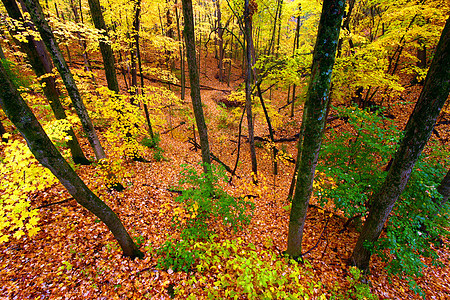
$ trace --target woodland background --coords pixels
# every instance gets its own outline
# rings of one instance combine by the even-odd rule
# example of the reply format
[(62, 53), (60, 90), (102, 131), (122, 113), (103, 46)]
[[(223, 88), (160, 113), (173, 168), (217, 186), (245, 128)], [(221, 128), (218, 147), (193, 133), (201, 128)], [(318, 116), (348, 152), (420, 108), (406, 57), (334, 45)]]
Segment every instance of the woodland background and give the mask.
[[(39, 4), (33, 0), (2, 0), (0, 45), (2, 64), (0, 174), (0, 294), (7, 299), (49, 298), (98, 299), (135, 298), (334, 299), (418, 298), (447, 299), (450, 295), (448, 237), (449, 154), (450, 114), (448, 90), (420, 157), (414, 165), (406, 188), (394, 205), (379, 239), (366, 247), (373, 253), (367, 275), (352, 266), (351, 258), (376, 195), (389, 172), (406, 125), (427, 84), (426, 76), (437, 55), (438, 42), (448, 48), (449, 2), (442, 0), (420, 1), (348, 0), (338, 22), (333, 60), (324, 93), (330, 104), (321, 114), (323, 129), (318, 130), (322, 141), (317, 166), (312, 168), (313, 194), (303, 202), (308, 208), (298, 255), (286, 256), (292, 205), (298, 190), (296, 166), (308, 140), (304, 125), (312, 110), (304, 114), (304, 108), (311, 100), (316, 39), (323, 5), (344, 6), (344, 1), (224, 0), (192, 2), (194, 33), (191, 37), (185, 20), (190, 1), (53, 0), (39, 1), (50, 29), (36, 21)], [(17, 126), (23, 116), (5, 110), (7, 98), (25, 102), (71, 169), (87, 186), (70, 179), (76, 194), (55, 173), (64, 171), (62, 160), (45, 168), (21, 135), (37, 134), (37, 129)], [(101, 213), (81, 207), (100, 202), (109, 206), (118, 218), (108, 222)], [(121, 224), (122, 243), (112, 227)], [(448, 73), (443, 72), (443, 86), (448, 87)], [(79, 200), (81, 189), (89, 200)], [(46, 43), (54, 37), (56, 48)]]

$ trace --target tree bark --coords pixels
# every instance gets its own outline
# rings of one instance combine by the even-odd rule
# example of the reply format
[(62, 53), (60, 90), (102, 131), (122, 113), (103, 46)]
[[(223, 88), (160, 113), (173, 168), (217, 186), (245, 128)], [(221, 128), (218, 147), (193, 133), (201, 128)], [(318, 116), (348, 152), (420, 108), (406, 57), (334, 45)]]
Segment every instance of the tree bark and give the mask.
[(404, 136), (396, 153), (390, 169), (384, 182), (377, 193), (371, 197), (369, 213), (350, 259), (350, 263), (362, 270), (368, 271), (371, 254), (371, 245), (377, 241), (384, 225), (395, 203), (403, 191), (410, 177), (411, 172), (419, 156), (430, 137), (440, 111), (448, 97), (450, 90), (450, 19), (448, 19), (444, 28), (433, 59), (425, 80), (424, 86), (414, 109), (407, 123)]
[(208, 172), (209, 167), (211, 164), (211, 160), (207, 129), (204, 117), (201, 99), (200, 91), (199, 74), (197, 66), (195, 45), (194, 24), (193, 17), (192, 0), (182, 0), (183, 13), (184, 17), (184, 34), (188, 66), (191, 89), (191, 96), (193, 107), (195, 117), (200, 140), (201, 149), (204, 172)]
[[(245, 36), (246, 44), (245, 51), (246, 63), (245, 84), (245, 88), (246, 100), (245, 105), (247, 116), (248, 132), (249, 136), (250, 154), (252, 166), (252, 172), (253, 182), (256, 183), (257, 173), (257, 163), (255, 147), (254, 136), (254, 124), (252, 110), (252, 97), (251, 93), (252, 73), (252, 64), (253, 66), (252, 53), (253, 44), (252, 37), (252, 16), (255, 11), (250, 11), (250, 5), (249, 0), (245, 0), (244, 23), (245, 21)], [(253, 6), (257, 3), (252, 2)]]
[(103, 59), (105, 71), (105, 74), (108, 86), (109, 89), (119, 94), (119, 87), (115, 70), (115, 61), (111, 45), (107, 42), (109, 39), (106, 26), (101, 9), (99, 0), (88, 0), (91, 16), (95, 27), (100, 30), (103, 30), (104, 39), (101, 39), (99, 42), (100, 49)]
[[(37, 41), (31, 36), (27, 36), (27, 42), (22, 42), (18, 40), (14, 40), (16, 44), (20, 47), (22, 51), (26, 53), (28, 59), (37, 77), (45, 76), (40, 80), (42, 84), (44, 93), (57, 120), (66, 119), (65, 111), (59, 99), (60, 95), (54, 76), (48, 76), (48, 74), (52, 74), (53, 65), (42, 41)], [(77, 164), (91, 164), (85, 156), (82, 150), (75, 134), (71, 127), (67, 133), (71, 139), (67, 141), (68, 148), (70, 149), (73, 161)], [(14, 19), (20, 22), (24, 22), (21, 12), (15, 0), (2, 0), (9, 16)], [(20, 29), (10, 29), (15, 32), (10, 36), (14, 36), (14, 33), (18, 33)], [(28, 24), (24, 24), (24, 26), (28, 26)]]
[(180, 78), (181, 92), (181, 100), (185, 100), (185, 85), (186, 87), (185, 80), (185, 70), (184, 47), (182, 42), (182, 38), (180, 28), (180, 20), (178, 12), (177, 1), (178, 0), (175, 0), (175, 10), (176, 20), (177, 26), (178, 40), (180, 43), (179, 49), (180, 57), (180, 70), (181, 76), (180, 74), (181, 80)]
[(38, 31), (52, 58), (53, 62), (58, 70), (66, 87), (66, 88), (82, 124), (84, 131), (88, 138), (90, 144), (93, 149), (97, 159), (102, 159), (107, 158), (92, 123), (75, 82), (65, 60), (60, 51), (53, 34), (43, 14), (42, 9), (38, 1), (34, 0), (24, 0), (25, 5), (29, 12), (32, 20)]
[(105, 223), (120, 245), (123, 251), (123, 255), (133, 258), (138, 257), (142, 258), (144, 255), (137, 247), (127, 232), (117, 215), (87, 187), (81, 179), (64, 159), (50, 140), (32, 112), (20, 95), (14, 85), (7, 76), (3, 66), (0, 66), (0, 83), (2, 87), (0, 94), (0, 105), (10, 120), (19, 130), (24, 137), (31, 151), (39, 162), (53, 173), (65, 187), (77, 202), (94, 214)]
[(299, 164), (296, 186), (291, 208), (289, 226), (287, 250), (287, 254), (295, 258), (301, 257), (302, 253), (302, 247), (301, 246), (307, 210), (312, 191), (315, 170), (321, 145), (323, 131), (326, 121), (326, 110), (329, 99), (329, 93), (332, 71), (334, 64), (341, 23), (345, 8), (345, 1), (337, 0), (324, 0), (314, 52), (310, 83), (308, 86), (307, 99), (305, 104), (304, 129), (304, 134), (301, 157)]

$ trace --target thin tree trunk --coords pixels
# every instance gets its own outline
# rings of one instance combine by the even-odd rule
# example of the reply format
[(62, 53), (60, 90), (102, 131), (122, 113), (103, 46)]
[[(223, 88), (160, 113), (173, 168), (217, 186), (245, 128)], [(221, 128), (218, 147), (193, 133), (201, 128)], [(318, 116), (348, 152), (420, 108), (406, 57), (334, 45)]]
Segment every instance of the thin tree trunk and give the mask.
[(252, 16), (253, 12), (254, 11), (250, 12), (249, 4), (249, 0), (245, 0), (245, 9), (244, 13), (245, 25), (245, 34), (246, 46), (245, 50), (246, 64), (245, 90), (246, 98), (246, 102), (245, 104), (247, 115), (248, 130), (250, 150), (250, 154), (252, 166), (252, 172), (253, 182), (256, 183), (257, 181), (257, 163), (255, 147), (254, 136), (254, 127), (252, 109), (252, 97), (251, 93), (252, 71)]
[(287, 250), (287, 254), (295, 258), (301, 257), (302, 253), (302, 245), (303, 230), (305, 223), (308, 206), (312, 191), (315, 170), (321, 145), (323, 130), (326, 120), (326, 110), (329, 99), (328, 95), (331, 81), (331, 75), (334, 64), (341, 23), (345, 8), (345, 1), (337, 0), (324, 0), (314, 52), (310, 83), (308, 86), (307, 99), (305, 105), (304, 126), (304, 133), (301, 156), (299, 164), (296, 186), (291, 208), (289, 226)]
[[(141, 94), (144, 95), (144, 80), (142, 68), (140, 50), (139, 41), (140, 19), (140, 13), (141, 9), (140, 4), (141, 4), (141, 0), (137, 0), (135, 3), (135, 18), (133, 22), (134, 32), (134, 37), (138, 62), (138, 64), (140, 75), (141, 90)], [(143, 106), (145, 115), (148, 127), (148, 131), (152, 140), (154, 139), (154, 135), (147, 104), (144, 101)]]
[(104, 159), (106, 156), (85, 106), (82, 100), (78, 89), (71, 73), (64, 58), (61, 53), (57, 44), (54, 36), (43, 14), (42, 9), (38, 1), (34, 0), (24, 0), (24, 2), (32, 19), (34, 24), (38, 30), (43, 41), (51, 55), (53, 62), (58, 70), (67, 89), (69, 96), (70, 97), (82, 124), (84, 131), (95, 154), (97, 159)]
[(2, 87), (0, 94), (0, 105), (8, 117), (19, 130), (26, 140), (29, 148), (38, 161), (52, 172), (66, 188), (76, 201), (95, 215), (104, 222), (117, 240), (123, 251), (123, 255), (133, 258), (138, 257), (142, 258), (144, 255), (138, 248), (115, 213), (89, 189), (61, 155), (48, 137), (32, 112), (20, 95), (14, 85), (7, 76), (3, 66), (0, 66), (0, 83)]
[(218, 43), (219, 48), (218, 55), (218, 78), (220, 82), (223, 82), (224, 78), (224, 73), (223, 60), (224, 56), (223, 37), (223, 30), (221, 20), (222, 13), (221, 15), (220, 1), (219, 0), (215, 0), (217, 16), (217, 23)]
[[(85, 69), (86, 72), (90, 72), (92, 68), (91, 65), (88, 55), (87, 50), (87, 46), (86, 41), (85, 41), (81, 38), (81, 34), (77, 31), (77, 36), (79, 44), (82, 50), (82, 56), (84, 61)], [(82, 25), (82, 16), (81, 19), (79, 13), (78, 15), (78, 10), (77, 5), (72, 1), (74, 0), (70, 0), (70, 4), (74, 15), (75, 21), (77, 23), (81, 23)], [(91, 78), (94, 84), (96, 83), (95, 77), (92, 72)]]
[[(59, 99), (60, 95), (54, 76), (45, 76), (43, 75), (52, 74), (52, 67), (51, 59), (48, 54), (42, 41), (37, 41), (31, 36), (27, 36), (27, 42), (22, 42), (15, 39), (15, 43), (19, 45), (22, 51), (26, 53), (29, 61), (37, 77), (42, 77), (41, 81), (44, 93), (57, 120), (66, 119), (65, 111)], [(85, 156), (83, 152), (72, 128), (70, 128), (67, 133), (70, 138), (67, 142), (73, 161), (77, 164), (91, 164)], [(2, 0), (3, 3), (10, 17), (18, 21), (23, 22), (23, 18), (20, 10), (15, 0)], [(25, 12), (27, 7), (22, 7)]]
[[(180, 25), (180, 20), (178, 12), (178, 8), (177, 5), (175, 5), (175, 9), (177, 28), (178, 40), (180, 43), (179, 49), (180, 57), (180, 70), (181, 76), (180, 74), (181, 80), (180, 79), (181, 91), (181, 100), (185, 100), (185, 84), (186, 86), (185, 79), (185, 71), (184, 46), (181, 34)], [(177, 4), (177, 0), (175, 0), (175, 4), (176, 4)]]
[[(65, 46), (68, 58), (68, 62), (72, 67), (72, 62), (71, 55), (68, 45), (66, 44)], [(58, 8), (56, 1), (54, 4), (56, 12), (58, 18), (60, 18), (60, 16)], [(62, 20), (65, 21), (64, 15), (62, 13)]]
[(450, 90), (450, 19), (448, 19), (444, 28), (422, 90), (418, 100), (405, 128), (405, 133), (385, 180), (378, 192), (371, 197), (370, 202), (371, 206), (366, 220), (351, 257), (350, 263), (365, 271), (369, 270), (369, 265), (371, 252), (367, 245), (377, 241), (384, 225), (391, 211), (397, 200), (403, 191), (408, 181), (412, 170), (419, 156), (430, 137), (440, 111), (448, 97)]
[(119, 87), (115, 70), (115, 61), (113, 52), (111, 46), (109, 42), (109, 38), (107, 32), (107, 28), (103, 16), (99, 0), (88, 0), (91, 16), (95, 27), (100, 30), (103, 30), (104, 37), (99, 41), (100, 50), (102, 55), (107, 83), (109, 89), (119, 94)]
[(274, 134), (273, 128), (271, 122), (264, 100), (262, 96), (262, 90), (261, 92), (260, 82), (256, 83), (257, 90), (266, 120), (268, 127), (269, 132), (269, 136), (273, 145), (272, 148), (273, 169), (273, 174), (276, 175), (278, 174), (278, 169), (277, 158), (278, 150), (275, 145)]
[(197, 65), (196, 58), (195, 41), (194, 26), (192, 4), (192, 0), (182, 0), (183, 13), (184, 17), (184, 34), (190, 81), (191, 89), (191, 95), (194, 113), (199, 134), (204, 172), (207, 173), (211, 164), (211, 160), (207, 129), (204, 117), (200, 93), (199, 72)]

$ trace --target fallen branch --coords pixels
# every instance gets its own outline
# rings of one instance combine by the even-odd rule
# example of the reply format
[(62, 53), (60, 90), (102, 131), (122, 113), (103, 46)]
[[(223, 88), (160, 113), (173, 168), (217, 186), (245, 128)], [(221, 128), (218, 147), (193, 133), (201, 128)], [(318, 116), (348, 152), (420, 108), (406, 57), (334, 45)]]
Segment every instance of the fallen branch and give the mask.
[(183, 121), (178, 125), (161, 133), (162, 134), (166, 134), (185, 124), (187, 123), (184, 121)]
[(67, 202), (71, 200), (74, 200), (74, 198), (72, 197), (65, 199), (61, 201), (50, 203), (36, 207), (35, 209), (39, 209), (47, 207), (54, 205), (61, 204)]
[[(210, 153), (211, 159), (217, 162), (223, 166), (227, 172), (228, 172), (233, 175), (238, 176), (236, 177), (240, 178), (238, 175), (234, 174), (233, 174), (233, 170), (227, 165), (223, 162), (216, 156), (211, 152)], [(201, 149), (201, 146), (195, 141), (191, 138), (190, 139), (189, 137), (188, 142), (198, 149)]]

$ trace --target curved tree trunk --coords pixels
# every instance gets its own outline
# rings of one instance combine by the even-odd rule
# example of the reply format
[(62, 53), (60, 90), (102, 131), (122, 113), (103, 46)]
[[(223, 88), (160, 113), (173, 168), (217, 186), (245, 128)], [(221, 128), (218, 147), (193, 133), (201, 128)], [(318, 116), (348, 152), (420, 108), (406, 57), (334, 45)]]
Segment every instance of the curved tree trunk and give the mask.
[[(15, 39), (15, 43), (20, 46), (21, 50), (27, 54), (27, 57), (36, 75), (39, 77), (43, 76), (41, 80), (43, 86), (43, 90), (46, 97), (57, 120), (66, 119), (65, 111), (59, 99), (60, 94), (57, 88), (55, 79), (53, 76), (44, 76), (47, 74), (52, 74), (52, 67), (51, 59), (45, 49), (45, 46), (42, 41), (37, 41), (31, 36), (27, 36), (27, 42), (22, 42)], [(67, 132), (71, 139), (67, 141), (73, 160), (77, 164), (91, 164), (85, 156), (81, 148), (72, 127)], [(3, 3), (10, 17), (18, 21), (23, 22), (23, 18), (20, 10), (15, 0), (2, 0)], [(17, 29), (15, 32), (16, 33), (21, 29)]]
[(91, 16), (95, 27), (100, 30), (104, 30), (104, 39), (99, 41), (100, 50), (101, 52), (104, 64), (105, 74), (108, 86), (109, 89), (119, 94), (119, 87), (115, 70), (115, 61), (111, 45), (107, 42), (109, 39), (106, 26), (101, 9), (100, 5), (99, 0), (88, 0)]
[(385, 180), (378, 192), (371, 197), (369, 213), (350, 259), (350, 263), (362, 270), (368, 271), (371, 254), (370, 250), (367, 246), (377, 241), (385, 223), (395, 203), (403, 191), (409, 179), (413, 168), (422, 151), (430, 137), (438, 116), (449, 95), (450, 89), (450, 19), (448, 19), (444, 28), (422, 90), (418, 100), (405, 128), (405, 133)]
[(32, 20), (38, 31), (52, 58), (54, 64), (58, 70), (66, 87), (66, 88), (82, 124), (84, 131), (88, 138), (90, 144), (93, 149), (97, 159), (107, 158), (102, 147), (82, 99), (72, 75), (63, 56), (62, 55), (57, 44), (54, 36), (43, 14), (42, 9), (38, 1), (34, 0), (24, 0), (25, 5), (27, 8)]
[(191, 96), (195, 118), (199, 134), (204, 172), (208, 172), (208, 169), (211, 164), (211, 160), (207, 129), (204, 117), (201, 99), (200, 91), (199, 74), (197, 66), (196, 57), (195, 43), (194, 26), (192, 4), (192, 0), (182, 0), (183, 13), (184, 17), (184, 34), (185, 40), (190, 82), (191, 88)]
[(64, 159), (50, 140), (32, 112), (18, 92), (16, 88), (7, 76), (3, 66), (0, 66), (0, 83), (2, 87), (0, 94), (0, 105), (10, 120), (19, 130), (26, 140), (29, 148), (39, 162), (53, 173), (65, 187), (77, 202), (94, 214), (109, 228), (120, 245), (124, 255), (133, 258), (138, 257), (142, 258), (144, 255), (137, 247), (127, 232), (117, 215), (87, 187), (81, 179)]
[(304, 126), (304, 133), (296, 185), (290, 216), (288, 237), (287, 254), (295, 258), (301, 257), (302, 253), (302, 247), (301, 246), (307, 210), (312, 191), (315, 169), (317, 162), (322, 140), (323, 129), (326, 122), (326, 109), (328, 105), (332, 71), (334, 64), (341, 23), (345, 8), (345, 1), (337, 0), (324, 0), (314, 52), (310, 83), (309, 82), (307, 96), (305, 105)]

